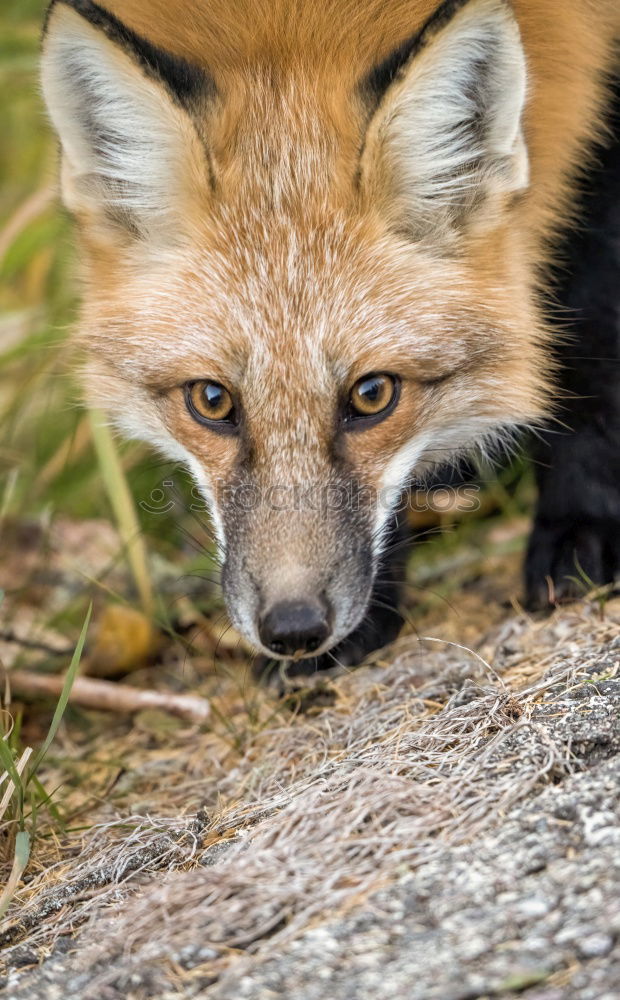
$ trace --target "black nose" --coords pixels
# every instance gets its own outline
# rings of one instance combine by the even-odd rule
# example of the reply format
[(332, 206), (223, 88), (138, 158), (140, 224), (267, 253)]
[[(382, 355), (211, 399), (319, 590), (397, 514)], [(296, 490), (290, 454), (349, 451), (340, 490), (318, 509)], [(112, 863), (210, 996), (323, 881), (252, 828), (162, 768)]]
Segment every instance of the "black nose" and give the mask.
[(328, 612), (325, 606), (317, 602), (307, 603), (300, 601), (288, 601), (275, 604), (263, 617), (259, 624), (259, 633), (262, 644), (278, 655), (292, 655), (299, 652), (310, 653), (318, 649), (329, 635)]

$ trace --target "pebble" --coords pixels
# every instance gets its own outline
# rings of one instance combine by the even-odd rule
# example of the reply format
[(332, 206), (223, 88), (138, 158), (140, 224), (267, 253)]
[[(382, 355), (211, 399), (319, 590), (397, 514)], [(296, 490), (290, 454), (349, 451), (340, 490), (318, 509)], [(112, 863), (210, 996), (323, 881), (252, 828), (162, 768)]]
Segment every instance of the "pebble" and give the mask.
[(612, 936), (602, 933), (596, 933), (576, 942), (578, 952), (581, 957), (588, 958), (602, 957), (608, 954), (612, 950), (614, 942)]

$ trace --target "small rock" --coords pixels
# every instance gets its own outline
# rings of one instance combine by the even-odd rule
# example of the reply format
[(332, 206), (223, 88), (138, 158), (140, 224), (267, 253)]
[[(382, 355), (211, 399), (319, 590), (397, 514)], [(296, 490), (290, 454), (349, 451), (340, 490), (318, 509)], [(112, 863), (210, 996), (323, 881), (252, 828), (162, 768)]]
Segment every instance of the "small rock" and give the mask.
[(583, 958), (589, 958), (602, 957), (608, 954), (613, 947), (613, 939), (610, 935), (602, 933), (595, 933), (584, 938), (576, 942), (579, 955)]
[(540, 898), (532, 897), (521, 900), (517, 907), (519, 915), (527, 919), (535, 919), (543, 916), (547, 914), (550, 908), (547, 902)]

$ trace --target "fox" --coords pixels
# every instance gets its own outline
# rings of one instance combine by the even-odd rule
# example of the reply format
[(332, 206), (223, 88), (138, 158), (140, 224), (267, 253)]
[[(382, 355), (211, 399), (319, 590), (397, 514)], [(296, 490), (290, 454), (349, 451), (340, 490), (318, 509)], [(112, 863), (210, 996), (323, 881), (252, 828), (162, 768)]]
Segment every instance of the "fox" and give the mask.
[(620, 572), (620, 75), (620, 6), (616, 0), (240, 0), (51, 0), (45, 22), (41, 62), (42, 93), (59, 142), (62, 199), (75, 224), (84, 290), (76, 343), (84, 354), (84, 395), (125, 435), (148, 442), (168, 459), (187, 466), (210, 510), (221, 558), (223, 591), (232, 624), (262, 656), (316, 670), (335, 664), (354, 665), (398, 635), (403, 529), (398, 502), (411, 483), (477, 452), (488, 454), (532, 428), (538, 497), (525, 566), (527, 600), (542, 607), (569, 597), (576, 564), (596, 583), (614, 582)]

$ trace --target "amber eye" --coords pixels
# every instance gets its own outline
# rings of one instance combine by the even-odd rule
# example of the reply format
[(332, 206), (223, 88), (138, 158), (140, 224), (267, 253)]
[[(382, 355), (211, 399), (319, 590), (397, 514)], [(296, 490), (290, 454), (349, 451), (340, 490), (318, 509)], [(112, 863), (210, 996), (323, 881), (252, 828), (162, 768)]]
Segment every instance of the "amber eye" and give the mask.
[(365, 376), (355, 383), (350, 393), (347, 419), (365, 418), (385, 416), (392, 410), (398, 400), (399, 382), (394, 375), (378, 373)]
[(191, 415), (199, 422), (206, 424), (220, 424), (221, 428), (213, 428), (222, 430), (226, 428), (228, 432), (236, 426), (236, 417), (233, 399), (227, 389), (219, 383), (206, 380), (198, 380), (184, 384), (184, 388), (186, 405)]

